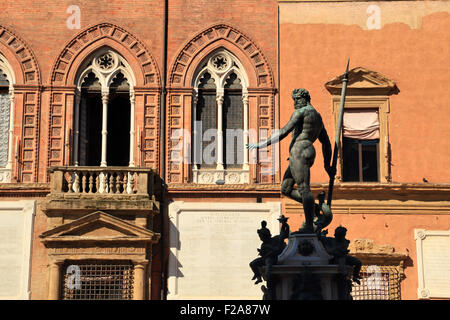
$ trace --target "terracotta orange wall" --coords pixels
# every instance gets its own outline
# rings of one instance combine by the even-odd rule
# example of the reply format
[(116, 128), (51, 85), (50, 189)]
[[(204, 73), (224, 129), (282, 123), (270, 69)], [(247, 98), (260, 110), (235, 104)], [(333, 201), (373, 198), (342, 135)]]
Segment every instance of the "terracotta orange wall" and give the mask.
[(353, 240), (358, 238), (374, 240), (374, 243), (378, 245), (389, 244), (394, 245), (395, 251), (408, 254), (409, 258), (405, 262), (405, 277), (401, 284), (401, 296), (402, 300), (413, 300), (418, 299), (417, 291), (418, 285), (418, 270), (417, 261), (416, 242), (414, 238), (414, 229), (441, 230), (450, 227), (450, 217), (447, 215), (377, 215), (345, 214), (335, 215), (332, 222), (328, 228), (331, 237), (334, 233), (335, 228), (341, 225), (347, 228), (347, 238)]
[[(344, 72), (347, 58), (351, 59), (350, 68), (361, 66), (380, 73), (396, 82), (400, 92), (390, 97), (389, 132), (392, 154), (392, 181), (397, 182), (422, 182), (423, 177), (434, 183), (445, 183), (450, 181), (450, 171), (445, 169), (450, 162), (450, 127), (447, 120), (450, 116), (448, 85), (450, 81), (450, 32), (450, 7), (447, 2), (438, 1), (433, 13), (426, 15), (419, 5), (424, 6), (422, 1), (410, 1), (410, 11), (406, 11), (407, 4), (403, 5), (402, 17), (397, 19), (404, 22), (395, 22), (396, 10), (384, 10), (382, 5), (381, 19), (388, 22), (378, 30), (367, 30), (363, 23), (368, 16), (363, 10), (371, 3), (345, 3), (348, 9), (360, 7), (363, 19), (351, 11), (345, 23), (336, 18), (342, 10), (339, 3), (328, 4), (334, 6), (325, 11), (324, 3), (300, 3), (280, 4), (280, 90), (281, 112), (280, 121), (282, 126), (288, 121), (293, 108), (291, 93), (294, 88), (305, 87), (311, 92), (312, 103), (322, 115), (332, 143), (335, 139), (335, 126), (332, 122), (331, 95), (324, 87), (325, 83)], [(324, 182), (328, 180), (324, 172), (320, 143), (316, 143), (317, 157), (312, 173), (312, 182)], [(287, 167), (287, 150), (289, 141), (284, 141), (281, 146), (282, 171)], [(408, 23), (412, 19), (416, 23)]]

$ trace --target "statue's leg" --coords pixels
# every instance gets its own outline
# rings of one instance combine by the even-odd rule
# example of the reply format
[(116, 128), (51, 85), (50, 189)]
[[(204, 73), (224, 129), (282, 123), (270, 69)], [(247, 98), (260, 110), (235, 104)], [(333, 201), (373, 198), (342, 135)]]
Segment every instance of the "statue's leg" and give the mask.
[(252, 271), (253, 271), (254, 275), (252, 279), (252, 280), (256, 280), (255, 279), (259, 282), (261, 282), (262, 281), (260, 272), (259, 267), (263, 266), (264, 265), (264, 261), (262, 258), (258, 258), (254, 260), (249, 264)]
[(308, 184), (304, 183), (303, 182), (302, 192), (303, 204), (305, 216), (305, 231), (314, 231), (313, 223), (315, 211), (315, 207), (314, 198), (312, 193)]
[(345, 263), (348, 265), (349, 265), (353, 266), (353, 281), (358, 282), (356, 283), (360, 284), (360, 280), (359, 282), (360, 276), (360, 271), (362, 266), (362, 262), (358, 259), (354, 257), (348, 255), (347, 254)]
[(288, 165), (288, 167), (284, 174), (281, 189), (281, 193), (296, 201), (300, 203), (302, 203), (302, 199), (301, 194), (298, 190), (293, 188), (295, 181), (292, 175), (290, 167)]
[(315, 212), (315, 201), (312, 193), (310, 189), (310, 167), (313, 165), (315, 157), (315, 151), (312, 145), (306, 148), (305, 148), (299, 153), (298, 157), (291, 157), (292, 162), (290, 162), (291, 172), (294, 179), (297, 184), (300, 195), (301, 196), (305, 215), (305, 225), (301, 232), (314, 232), (314, 228), (313, 223)]

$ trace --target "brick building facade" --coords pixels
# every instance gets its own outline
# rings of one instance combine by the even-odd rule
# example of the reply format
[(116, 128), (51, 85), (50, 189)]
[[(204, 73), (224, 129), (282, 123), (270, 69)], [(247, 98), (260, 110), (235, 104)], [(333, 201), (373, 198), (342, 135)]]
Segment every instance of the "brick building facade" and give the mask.
[[(301, 226), (302, 207), (280, 194), (280, 183), (288, 162), (288, 141), (259, 154), (246, 151), (245, 143), (265, 138), (288, 121), (293, 109), (290, 94), (294, 88), (305, 87), (311, 92), (312, 103), (320, 113), (333, 143), (341, 78), (348, 56), (352, 60), (346, 108), (349, 113), (377, 113), (379, 138), (370, 140), (350, 140), (362, 150), (375, 150), (367, 144), (375, 143), (376, 177), (370, 181), (348, 180), (343, 168), (359, 166), (340, 156), (330, 231), (341, 224), (347, 227), (349, 239), (354, 242), (353, 253), (362, 258), (367, 276), (383, 274), (383, 291), (378, 297), (413, 299), (446, 296), (434, 288), (435, 278), (423, 278), (426, 252), (416, 253), (417, 243), (426, 240), (429, 232), (449, 230), (449, 176), (444, 169), (449, 160), (446, 119), (448, 68), (448, 30), (450, 8), (447, 1), (350, 2), (249, 0), (215, 1), (40, 1), (3, 1), (0, 5), (0, 102), (4, 116), (0, 125), (0, 215), (5, 245), (3, 270), (14, 274), (0, 284), (0, 297), (27, 299), (112, 299), (259, 298), (260, 288), (251, 285), (249, 263), (255, 256), (259, 241), (256, 232), (261, 220), (267, 220), (273, 233), (278, 233), (278, 216), (283, 213), (289, 216), (292, 230)], [(312, 174), (312, 190), (315, 195), (328, 187), (319, 146)], [(213, 161), (206, 160), (211, 144)], [(237, 137), (227, 135), (228, 130), (240, 133)], [(208, 137), (208, 128), (217, 133)], [(365, 165), (361, 155), (359, 167)]]

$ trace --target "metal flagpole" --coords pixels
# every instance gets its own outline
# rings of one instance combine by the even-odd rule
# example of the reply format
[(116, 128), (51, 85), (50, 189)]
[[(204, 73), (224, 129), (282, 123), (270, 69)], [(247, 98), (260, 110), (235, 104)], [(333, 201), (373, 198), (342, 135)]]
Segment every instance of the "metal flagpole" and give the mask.
[[(332, 165), (330, 166), (336, 170), (337, 162), (337, 155), (339, 151), (340, 145), (341, 132), (343, 119), (345, 100), (346, 91), (348, 79), (349, 58), (348, 61), (342, 84), (340, 103), (339, 117), (336, 129), (336, 133), (335, 144), (333, 154)], [(331, 177), (330, 177), (328, 193), (327, 205), (331, 208), (331, 204), (334, 184), (335, 174)]]

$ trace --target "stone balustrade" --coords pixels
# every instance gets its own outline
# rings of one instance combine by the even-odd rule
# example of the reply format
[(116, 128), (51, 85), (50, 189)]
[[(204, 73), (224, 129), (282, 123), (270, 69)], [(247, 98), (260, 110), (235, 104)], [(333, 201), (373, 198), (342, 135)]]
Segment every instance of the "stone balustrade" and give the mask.
[(50, 180), (50, 190), (52, 194), (72, 194), (95, 195), (132, 195), (132, 194), (153, 196), (154, 192), (154, 184), (155, 174), (153, 170), (149, 168), (129, 167), (95, 167), (73, 166), (59, 166), (49, 168)]

